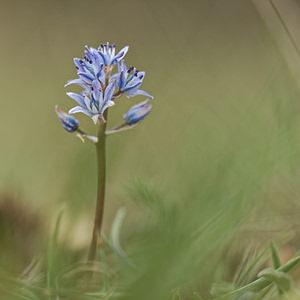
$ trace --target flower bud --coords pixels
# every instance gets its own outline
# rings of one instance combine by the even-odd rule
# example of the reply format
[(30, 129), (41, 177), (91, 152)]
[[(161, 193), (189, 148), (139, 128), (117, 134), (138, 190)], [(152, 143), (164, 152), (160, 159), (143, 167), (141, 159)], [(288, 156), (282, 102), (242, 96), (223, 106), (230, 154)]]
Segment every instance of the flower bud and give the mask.
[(60, 121), (64, 129), (71, 133), (75, 131), (79, 128), (79, 121), (75, 118), (71, 116), (64, 112), (56, 105), (55, 108), (55, 110)]
[(123, 116), (124, 118), (126, 123), (131, 126), (132, 125), (134, 125), (140, 122), (150, 113), (152, 106), (152, 105), (148, 103), (149, 99), (146, 100), (136, 105), (131, 107), (127, 113)]

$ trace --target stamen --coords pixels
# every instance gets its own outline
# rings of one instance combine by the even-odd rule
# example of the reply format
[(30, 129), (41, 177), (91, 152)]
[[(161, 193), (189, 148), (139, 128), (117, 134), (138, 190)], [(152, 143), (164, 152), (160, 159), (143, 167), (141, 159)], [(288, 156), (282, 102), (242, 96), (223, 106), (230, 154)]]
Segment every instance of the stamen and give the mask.
[(134, 66), (131, 66), (127, 71), (128, 74), (130, 74), (134, 68)]

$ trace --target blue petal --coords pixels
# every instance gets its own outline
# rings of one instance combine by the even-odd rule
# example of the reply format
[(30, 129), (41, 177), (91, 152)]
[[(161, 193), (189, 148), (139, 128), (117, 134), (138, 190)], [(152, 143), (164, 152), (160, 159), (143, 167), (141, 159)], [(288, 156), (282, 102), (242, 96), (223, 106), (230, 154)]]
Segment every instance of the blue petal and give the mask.
[(117, 79), (117, 84), (120, 90), (121, 90), (125, 87), (126, 81), (125, 75), (123, 71), (123, 69), (119, 74), (118, 78)]
[(66, 93), (69, 97), (73, 99), (80, 105), (85, 108), (86, 108), (85, 102), (83, 97), (81, 95), (71, 92), (67, 92), (69, 93)]
[(129, 86), (130, 87), (139, 83), (142, 83), (145, 76), (145, 72), (141, 71), (140, 72), (133, 74), (135, 75), (130, 76), (130, 80), (128, 77), (127, 82), (127, 83)]
[(113, 93), (115, 89), (115, 82), (111, 82), (106, 88), (104, 94), (105, 92), (104, 97), (104, 103), (108, 101), (109, 100), (111, 100)]
[(154, 97), (148, 93), (142, 90), (138, 90), (133, 94), (138, 95), (143, 95), (149, 97), (151, 99), (155, 98)]
[(70, 80), (63, 86), (66, 87), (72, 84), (76, 84), (84, 88), (88, 87), (86, 86), (88, 85), (84, 83), (81, 79), (77, 78), (77, 79)]
[(70, 109), (68, 113), (71, 114), (78, 113), (80, 112), (85, 114), (90, 117), (91, 117), (92, 113), (89, 111), (85, 109), (80, 106), (77, 106), (75, 107), (71, 109)]
[(100, 51), (98, 51), (98, 52), (102, 59), (105, 66), (106, 65), (107, 66), (108, 65), (110, 60), (108, 55), (106, 54), (104, 54)]
[(127, 68), (125, 62), (125, 60), (122, 60), (121, 63), (121, 69), (123, 70), (124, 74), (127, 72)]
[(96, 78), (89, 73), (83, 72), (78, 72), (78, 75), (82, 80), (88, 84), (92, 84), (90, 83)]
[(88, 60), (92, 60), (93, 57), (92, 52), (88, 47), (89, 46), (85, 46), (85, 49), (87, 50), (84, 51), (85, 55)]
[(138, 89), (138, 87), (143, 83), (141, 82), (136, 83), (138, 84), (132, 85), (130, 86), (125, 88), (124, 91), (125, 89), (125, 93), (129, 92), (133, 92), (133, 91)]
[(121, 60), (126, 54), (128, 52), (129, 46), (125, 46), (124, 48), (120, 50), (118, 54), (114, 57), (111, 63), (112, 64), (114, 64)]
[(100, 78), (103, 72), (103, 68), (104, 70), (103, 65), (104, 67), (103, 62), (102, 64), (98, 58), (97, 57), (96, 62), (97, 73), (96, 76), (98, 78)]
[(109, 82), (109, 83), (117, 79), (117, 78), (119, 74), (117, 73), (118, 74), (114, 74), (110, 77)]
[(75, 65), (78, 70), (78, 71), (82, 72), (86, 71), (85, 70), (81, 63), (79, 62), (83, 60), (79, 58), (74, 58), (73, 60)]
[(92, 86), (93, 90), (92, 94), (94, 94), (94, 96), (95, 100), (99, 100), (101, 96), (100, 94), (102, 91), (101, 86), (98, 80), (94, 80), (92, 83)]

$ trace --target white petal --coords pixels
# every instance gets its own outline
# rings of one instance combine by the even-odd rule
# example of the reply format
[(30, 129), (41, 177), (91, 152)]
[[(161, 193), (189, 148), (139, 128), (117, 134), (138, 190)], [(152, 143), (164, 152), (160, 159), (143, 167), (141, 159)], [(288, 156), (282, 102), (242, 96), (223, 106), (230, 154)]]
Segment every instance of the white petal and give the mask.
[(85, 114), (90, 117), (92, 115), (91, 112), (88, 111), (80, 106), (77, 106), (75, 107), (71, 109), (70, 109), (68, 113), (71, 114), (78, 113), (80, 112)]
[(92, 116), (92, 121), (93, 119), (94, 124), (97, 124), (99, 116), (99, 114), (96, 114)]

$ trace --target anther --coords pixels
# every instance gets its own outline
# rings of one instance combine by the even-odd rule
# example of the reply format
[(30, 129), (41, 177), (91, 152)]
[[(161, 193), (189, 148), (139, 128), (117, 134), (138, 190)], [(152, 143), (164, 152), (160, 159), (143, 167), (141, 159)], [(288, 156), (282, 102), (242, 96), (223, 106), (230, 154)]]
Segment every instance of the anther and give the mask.
[(130, 74), (134, 68), (132, 65), (127, 71), (128, 74)]

